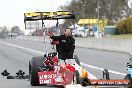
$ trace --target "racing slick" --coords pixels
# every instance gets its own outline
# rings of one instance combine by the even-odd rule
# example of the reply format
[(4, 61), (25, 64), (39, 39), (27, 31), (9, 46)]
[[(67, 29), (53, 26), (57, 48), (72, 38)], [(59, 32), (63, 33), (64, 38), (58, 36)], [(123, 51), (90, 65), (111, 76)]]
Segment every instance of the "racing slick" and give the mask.
[(53, 41), (58, 41), (58, 45), (57, 43), (56, 47), (58, 54), (58, 58), (62, 60), (71, 59), (73, 58), (73, 55), (75, 47), (75, 40), (72, 36), (71, 33), (71, 29), (70, 28), (66, 28), (64, 31), (64, 34), (59, 36), (54, 36), (52, 33), (50, 36), (51, 39), (53, 39)]

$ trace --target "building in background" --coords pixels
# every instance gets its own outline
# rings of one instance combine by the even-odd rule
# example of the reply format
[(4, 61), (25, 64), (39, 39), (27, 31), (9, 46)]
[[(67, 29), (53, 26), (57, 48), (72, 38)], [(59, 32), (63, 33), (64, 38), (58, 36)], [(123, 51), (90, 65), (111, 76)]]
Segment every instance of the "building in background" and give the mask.
[[(89, 28), (92, 26), (98, 26), (98, 19), (81, 19), (78, 21), (78, 25), (85, 26), (83, 27), (87, 26)], [(102, 19), (104, 20), (99, 20), (99, 27), (100, 31), (104, 30), (104, 28), (108, 23), (108, 19)]]

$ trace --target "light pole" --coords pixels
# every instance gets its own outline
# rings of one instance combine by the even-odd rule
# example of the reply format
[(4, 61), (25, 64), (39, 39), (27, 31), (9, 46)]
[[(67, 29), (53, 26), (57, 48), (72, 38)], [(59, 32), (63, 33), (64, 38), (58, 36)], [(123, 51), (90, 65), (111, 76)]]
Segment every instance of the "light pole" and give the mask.
[(98, 19), (98, 37), (99, 35), (100, 30), (99, 27), (99, 12), (100, 14), (99, 9), (99, 0), (97, 0), (97, 7)]
[[(39, 21), (40, 20), (36, 21), (36, 31), (38, 29), (39, 31)], [(39, 9), (36, 9), (37, 12), (39, 12)]]
[(82, 18), (83, 22), (83, 28), (84, 26), (84, 12), (85, 8), (84, 7), (87, 2), (86, 1), (82, 2), (81, 0), (82, 8), (82, 16), (83, 20)]

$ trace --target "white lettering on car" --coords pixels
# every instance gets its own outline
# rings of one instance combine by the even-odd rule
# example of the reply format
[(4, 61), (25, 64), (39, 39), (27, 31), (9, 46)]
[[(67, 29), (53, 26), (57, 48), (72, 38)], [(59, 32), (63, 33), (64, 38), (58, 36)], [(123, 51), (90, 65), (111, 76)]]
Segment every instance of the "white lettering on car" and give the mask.
[(46, 75), (44, 75), (44, 78), (47, 79), (49, 77)]
[(47, 84), (52, 83), (53, 78), (56, 82), (63, 82), (62, 74), (63, 75), (61, 72), (60, 74), (56, 74), (44, 75), (39, 76), (39, 80), (40, 84)]
[(51, 79), (47, 79), (49, 80), (40, 80), (40, 84), (46, 84), (51, 83)]

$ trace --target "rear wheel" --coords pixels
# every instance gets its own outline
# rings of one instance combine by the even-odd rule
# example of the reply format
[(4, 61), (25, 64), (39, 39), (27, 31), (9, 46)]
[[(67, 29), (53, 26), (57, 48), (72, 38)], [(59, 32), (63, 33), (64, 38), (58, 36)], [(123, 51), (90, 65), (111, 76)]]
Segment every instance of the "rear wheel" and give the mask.
[(29, 76), (30, 84), (33, 86), (39, 86), (39, 82), (38, 73), (40, 71), (39, 67), (43, 67), (44, 66), (43, 63), (43, 61), (46, 59), (42, 56), (38, 57), (32, 57), (31, 61), (29, 61)]

